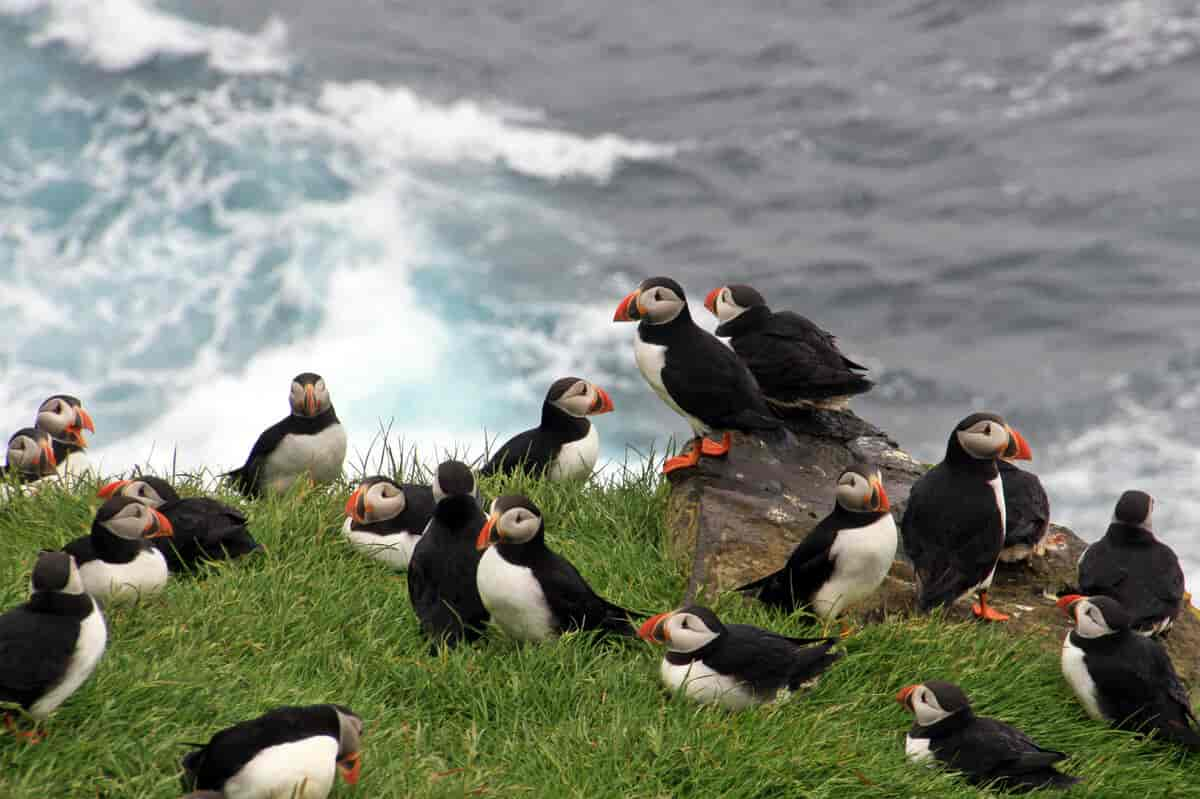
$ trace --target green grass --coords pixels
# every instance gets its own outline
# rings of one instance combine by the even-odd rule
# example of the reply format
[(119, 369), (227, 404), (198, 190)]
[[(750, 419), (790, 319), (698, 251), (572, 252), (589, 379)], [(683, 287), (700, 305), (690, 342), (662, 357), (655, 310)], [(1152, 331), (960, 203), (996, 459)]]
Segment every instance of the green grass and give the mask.
[[(254, 503), (225, 498), (248, 509), (253, 531), (270, 555), (211, 568), (204, 579), (174, 579), (162, 596), (109, 614), (109, 649), (93, 677), (47, 722), (48, 740), (32, 746), (7, 735), (0, 737), (0, 799), (176, 799), (184, 741), (205, 741), (214, 731), (280, 704), (340, 702), (366, 718), (363, 777), (357, 789), (338, 783), (334, 797), (766, 797), (971, 797), (980, 793), (948, 774), (909, 765), (903, 759), (903, 736), (912, 719), (892, 698), (907, 683), (936, 677), (958, 682), (972, 697), (978, 712), (1017, 724), (1043, 745), (1073, 753), (1065, 768), (1087, 780), (1070, 795), (1104, 797), (1199, 797), (1200, 764), (1177, 751), (1088, 721), (1060, 675), (1056, 651), (976, 624), (948, 624), (935, 618), (901, 619), (864, 629), (845, 643), (848, 654), (813, 690), (776, 706), (732, 714), (664, 694), (658, 679), (660, 651), (638, 641), (605, 642), (574, 634), (546, 646), (518, 646), (497, 631), (478, 645), (430, 657), (409, 606), (403, 578), (351, 551), (338, 532), (346, 485)], [(628, 607), (659, 612), (678, 605), (685, 589), (685, 566), (668, 558), (662, 521), (666, 492), (651, 473), (627, 473), (607, 486), (538, 484), (522, 478), (485, 483), (488, 494), (518, 490), (530, 494), (546, 513), (550, 544), (569, 557), (602, 594)], [(0, 607), (23, 602), (36, 549), (58, 547), (86, 530), (97, 503), (85, 485), (77, 494), (54, 490), (0, 507)], [(814, 635), (820, 628), (800, 617), (782, 618), (727, 595), (715, 607), (725, 620), (754, 623), (794, 635)]]

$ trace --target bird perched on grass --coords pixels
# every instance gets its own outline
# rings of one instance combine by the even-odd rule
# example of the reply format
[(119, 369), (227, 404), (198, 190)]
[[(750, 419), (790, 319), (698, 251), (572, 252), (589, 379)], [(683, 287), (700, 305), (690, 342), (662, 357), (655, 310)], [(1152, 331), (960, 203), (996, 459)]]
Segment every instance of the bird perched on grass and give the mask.
[(58, 472), (62, 476), (80, 477), (88, 473), (93, 468), (85, 452), (88, 443), (83, 433), (84, 429), (95, 433), (94, 420), (78, 398), (63, 393), (48, 398), (40, 405), (36, 415), (35, 426), (49, 433), (53, 440)]
[(346, 519), (343, 525), (343, 534), (356, 550), (399, 571), (407, 569), (416, 545), (433, 515), (436, 504), (431, 486), (413, 484), (401, 484), (383, 476), (366, 477), (352, 493), (345, 504)]

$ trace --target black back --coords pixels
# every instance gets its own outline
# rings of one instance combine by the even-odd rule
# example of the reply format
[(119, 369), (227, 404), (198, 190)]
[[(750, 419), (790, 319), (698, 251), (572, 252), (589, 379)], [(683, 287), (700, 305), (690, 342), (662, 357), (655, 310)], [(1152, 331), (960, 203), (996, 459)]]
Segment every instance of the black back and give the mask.
[(340, 423), (332, 404), (327, 410), (314, 417), (301, 416), (290, 414), (279, 422), (266, 429), (255, 442), (244, 465), (223, 475), (230, 478), (234, 488), (247, 497), (262, 497), (262, 488), (260, 474), (263, 465), (287, 435), (316, 435), (332, 425)]
[(370, 533), (382, 536), (401, 533), (422, 534), (433, 516), (436, 504), (431, 486), (411, 483), (396, 484), (405, 494), (405, 510), (391, 518), (368, 523), (351, 522), (351, 530)]
[(1003, 460), (997, 460), (997, 467), (1001, 476), (1006, 508), (1005, 548), (1019, 545), (1033, 546), (1045, 536), (1050, 522), (1050, 505), (1048, 496), (1039, 478), (1034, 474)]
[(506, 474), (522, 468), (529, 474), (540, 476), (553, 464), (563, 445), (586, 437), (592, 424), (587, 418), (573, 416), (546, 400), (543, 405), (541, 425), (518, 434), (501, 446), (480, 471), (480, 475)]
[(258, 550), (260, 546), (248, 530), (246, 517), (238, 510), (216, 500), (205, 497), (187, 497), (162, 505), (158, 509), (171, 523), (175, 533), (171, 536), (153, 539), (152, 543), (164, 554), (170, 572), (190, 571), (202, 562), (236, 558)]
[(1185, 580), (1178, 558), (1170, 546), (1158, 540), (1150, 531), (1115, 521), (1108, 528), (1104, 536), (1088, 548), (1078, 564), (1079, 587), (1083, 594), (1108, 596), (1120, 602), (1133, 618), (1132, 626), (1137, 629), (1146, 629), (1166, 618), (1176, 619), (1182, 611)]
[(476, 580), (477, 566), (482, 553), (476, 550), (475, 541), (487, 519), (474, 496), (465, 494), (446, 496), (437, 506), (427, 528), (414, 548), (407, 574), (409, 597), (424, 633), (436, 642), (443, 640), (451, 647), (463, 640), (472, 641), (479, 638), (489, 617), (478, 592)]
[(73, 655), (82, 623), (95, 609), (93, 601), (87, 594), (73, 595), (50, 591), (36, 591), (29, 601), (0, 615), (0, 701), (17, 703), (27, 710), (62, 680)]

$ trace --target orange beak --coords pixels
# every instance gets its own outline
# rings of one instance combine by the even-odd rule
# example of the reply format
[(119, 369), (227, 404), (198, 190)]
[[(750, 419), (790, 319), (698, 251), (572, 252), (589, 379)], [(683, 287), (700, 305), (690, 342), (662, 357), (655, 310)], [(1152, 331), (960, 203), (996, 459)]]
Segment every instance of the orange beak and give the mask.
[(704, 303), (704, 307), (715, 316), (717, 315), (716, 306), (716, 301), (723, 287), (718, 287), (710, 292), (706, 297)]
[(1073, 606), (1079, 601), (1086, 598), (1085, 596), (1076, 594), (1071, 594), (1060, 597), (1056, 602), (1056, 606), (1061, 610), (1070, 618), (1074, 621), (1074, 616), (1072, 610)]
[(911, 710), (912, 708), (910, 701), (910, 698), (912, 694), (918, 686), (914, 684), (903, 687), (896, 696), (896, 701)]
[(588, 415), (595, 415), (610, 412), (614, 410), (614, 404), (607, 392), (597, 386), (596, 388), (597, 397)]
[(345, 782), (350, 785), (356, 785), (359, 781), (361, 769), (361, 753), (355, 752), (338, 761), (338, 767), (342, 777)]
[(1009, 427), (1010, 439), (1008, 445), (1003, 454), (1004, 458), (1012, 460), (1032, 460), (1032, 452), (1028, 444), (1022, 435), (1015, 429)]
[(492, 536), (494, 527), (498, 517), (494, 514), (489, 516), (480, 531), (477, 538), (476, 545), (476, 550), (481, 551), (485, 550), (492, 544)]
[(318, 405), (315, 395), (315, 387), (310, 384), (305, 386), (305, 393), (304, 408), (306, 415), (312, 417), (317, 415), (317, 409)]
[(64, 429), (64, 433), (68, 435), (73, 442), (82, 448), (86, 448), (87, 441), (82, 432), (85, 428), (93, 433), (95, 430), (93, 421), (89, 413), (80, 406), (75, 409), (75, 419), (73, 423), (69, 425)]
[(122, 488), (130, 483), (130, 480), (119, 480), (110, 483), (104, 486), (98, 491), (97, 496), (101, 498), (108, 499), (116, 495)]
[(362, 487), (358, 487), (349, 497), (345, 506), (345, 515), (351, 518), (356, 522), (360, 523), (364, 523), (366, 514), (370, 512), (371, 508), (367, 504), (365, 500), (365, 494)]
[(82, 428), (94, 433), (95, 429), (93, 420), (89, 413), (82, 407), (76, 408), (77, 419), (76, 424)]
[(632, 292), (625, 297), (618, 306), (613, 319), (614, 322), (630, 322), (640, 319), (641, 311), (638, 301), (640, 294), (640, 289)]
[(146, 529), (150, 532), (143, 531), (143, 537), (149, 539), (173, 536), (174, 531), (170, 521), (162, 514), (156, 510), (150, 508), (155, 524), (148, 525)]
[(874, 511), (890, 511), (890, 502), (881, 480), (874, 478), (871, 482), (873, 489), (872, 503)]
[[(669, 641), (669, 636), (662, 624), (672, 614), (669, 612), (664, 612), (651, 617), (641, 626), (638, 632), (638, 637), (650, 643), (658, 644)], [(660, 627), (662, 636), (660, 637)]]

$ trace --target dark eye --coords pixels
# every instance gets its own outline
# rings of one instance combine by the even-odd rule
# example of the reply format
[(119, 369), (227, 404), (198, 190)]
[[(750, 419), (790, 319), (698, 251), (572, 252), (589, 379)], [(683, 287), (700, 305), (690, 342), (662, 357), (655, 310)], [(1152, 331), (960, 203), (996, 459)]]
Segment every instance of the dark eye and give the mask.
[(684, 629), (688, 629), (688, 624), (686, 619), (682, 619), (684, 620), (681, 620), (681, 627)]
[(140, 486), (137, 491), (138, 495), (144, 497), (149, 495), (145, 486)]
[(657, 301), (661, 299), (661, 295), (659, 291), (657, 289), (654, 293), (654, 300), (656, 300)]

